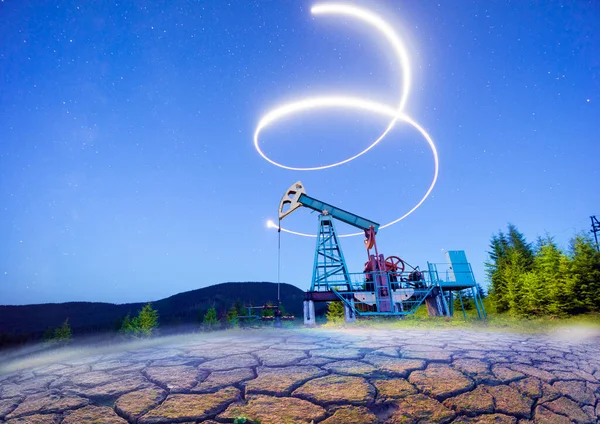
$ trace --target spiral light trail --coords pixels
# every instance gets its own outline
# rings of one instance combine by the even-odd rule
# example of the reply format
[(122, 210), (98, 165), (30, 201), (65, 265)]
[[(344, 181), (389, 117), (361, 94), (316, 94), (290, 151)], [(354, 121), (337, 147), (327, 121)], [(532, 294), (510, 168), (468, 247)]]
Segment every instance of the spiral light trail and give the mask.
[[(379, 31), (390, 44), (402, 71), (402, 87), (398, 106), (393, 107), (361, 98), (341, 96), (325, 96), (311, 97), (282, 105), (270, 111), (260, 119), (254, 134), (254, 145), (258, 153), (267, 161), (274, 165), (285, 169), (299, 171), (313, 171), (331, 168), (347, 163), (361, 156), (373, 148), (385, 137), (398, 121), (402, 121), (411, 125), (424, 137), (432, 151), (434, 162), (434, 173), (432, 181), (425, 194), (418, 203), (402, 216), (380, 227), (386, 228), (404, 219), (421, 206), (433, 189), (437, 181), (439, 168), (437, 151), (434, 142), (427, 132), (417, 123), (403, 112), (410, 91), (411, 75), (408, 55), (400, 39), (391, 26), (378, 16), (369, 11), (353, 6), (336, 3), (318, 4), (311, 9), (311, 13), (315, 15), (328, 14), (343, 15), (355, 18), (370, 25)], [(259, 137), (261, 132), (279, 119), (299, 112), (325, 108), (338, 108), (355, 109), (389, 117), (391, 120), (384, 132), (364, 150), (354, 156), (338, 162), (316, 167), (292, 167), (277, 162), (268, 157), (260, 148)], [(317, 235), (298, 232), (281, 227), (281, 231), (305, 237), (314, 237)], [(266, 223), (269, 228), (280, 228), (277, 224), (270, 220)], [(363, 235), (361, 232), (340, 235), (340, 237)]]

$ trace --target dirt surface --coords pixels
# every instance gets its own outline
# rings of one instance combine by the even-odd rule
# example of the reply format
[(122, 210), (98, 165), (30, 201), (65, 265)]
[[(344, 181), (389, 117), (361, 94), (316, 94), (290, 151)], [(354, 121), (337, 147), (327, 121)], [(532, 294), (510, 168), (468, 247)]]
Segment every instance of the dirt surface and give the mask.
[(51, 358), (12, 360), (11, 367), (5, 366), (0, 377), (0, 423), (225, 423), (241, 417), (258, 420), (263, 424), (316, 423), (600, 423), (600, 337), (594, 336), (585, 338), (507, 334), (461, 331), (283, 329), (233, 331), (165, 339), (150, 346), (127, 345), (74, 354), (59, 350)]

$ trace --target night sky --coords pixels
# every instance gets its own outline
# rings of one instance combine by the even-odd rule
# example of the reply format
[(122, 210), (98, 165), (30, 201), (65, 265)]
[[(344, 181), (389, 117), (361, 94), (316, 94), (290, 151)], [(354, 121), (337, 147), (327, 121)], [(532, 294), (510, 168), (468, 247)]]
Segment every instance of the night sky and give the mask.
[[(431, 153), (417, 131), (400, 123), (377, 147), (348, 165), (317, 172), (288, 171), (267, 163), (254, 150), (252, 136), (259, 118), (272, 107), (308, 96), (330, 94), (358, 96), (395, 107), (402, 87), (400, 69), (380, 35), (357, 21), (335, 16), (310, 16), (311, 1), (135, 1), (75, 2), (1, 0), (0, 11), (0, 304), (88, 301), (127, 302), (157, 300), (180, 292), (228, 281), (277, 281), (277, 232), (264, 226), (267, 219), (276, 219), (279, 200), (291, 183), (301, 179), (310, 195), (384, 224), (407, 212), (427, 190), (434, 169)], [(478, 281), (486, 286), (484, 263), (491, 235), (512, 222), (532, 240), (549, 232), (565, 249), (572, 234), (589, 230), (589, 215), (600, 215), (600, 144), (600, 4), (594, 1), (389, 1), (357, 3), (383, 16), (405, 41), (411, 60), (413, 83), (406, 111), (432, 135), (440, 154), (439, 182), (424, 205), (401, 223), (379, 233), (378, 246), (385, 255), (397, 255), (414, 265), (445, 261), (445, 250), (465, 249)], [(291, 166), (317, 166), (341, 160), (362, 150), (383, 132), (389, 120), (376, 115), (334, 109), (298, 114), (265, 130), (261, 145), (272, 158)], [(315, 240), (281, 234), (281, 280), (308, 290), (312, 271)], [(361, 272), (365, 257), (362, 239), (343, 238), (343, 248), (351, 272)], [(292, 229), (315, 233), (318, 215), (300, 209), (283, 222)]]

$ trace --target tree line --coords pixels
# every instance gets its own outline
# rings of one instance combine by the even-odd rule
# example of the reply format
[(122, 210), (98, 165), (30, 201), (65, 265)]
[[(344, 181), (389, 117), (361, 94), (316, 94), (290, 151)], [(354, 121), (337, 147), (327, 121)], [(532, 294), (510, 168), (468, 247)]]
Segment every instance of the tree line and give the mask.
[[(199, 309), (197, 320), (199, 324), (199, 329), (203, 331), (211, 331), (236, 327), (242, 324), (240, 318), (244, 318), (248, 313), (248, 309), (242, 305), (241, 300), (236, 300), (227, 310), (223, 310), (218, 313), (216, 307), (212, 306), (205, 311)], [(159, 318), (158, 311), (153, 308), (151, 303), (148, 303), (139, 311), (137, 316), (133, 317), (129, 315), (125, 316), (121, 324), (119, 332), (122, 335), (128, 337), (147, 337), (155, 335), (159, 332)], [(273, 310), (267, 308), (258, 311), (258, 317), (266, 317), (273, 316)], [(281, 304), (280, 309), (285, 312), (284, 308)], [(268, 302), (267, 305), (272, 307), (272, 303)]]
[[(146, 303), (136, 316), (126, 315), (120, 323), (118, 334), (126, 338), (143, 338), (158, 335), (159, 331), (159, 315), (157, 310), (152, 307), (152, 303)], [(198, 313), (198, 317), (199, 329), (203, 331), (211, 331), (236, 327), (240, 325), (240, 317), (244, 317), (248, 314), (248, 309), (242, 305), (241, 301), (237, 300), (225, 311), (218, 313), (216, 307), (212, 306), (205, 312), (201, 310)], [(68, 318), (61, 326), (55, 329), (48, 328), (44, 335), (44, 341), (49, 342), (54, 342), (67, 343), (72, 339), (72, 334)], [(258, 311), (258, 317), (266, 317), (273, 316), (273, 310), (267, 308)], [(281, 304), (280, 309), (285, 312), (284, 308)], [(274, 305), (268, 301), (267, 306)]]
[(575, 235), (571, 240), (567, 250), (563, 251), (549, 234), (533, 243), (528, 242), (525, 236), (513, 225), (509, 223), (507, 231), (493, 235), (490, 244), (489, 259), (486, 263), (486, 271), (490, 286), (490, 298), (498, 313), (506, 312), (519, 317), (550, 316), (560, 317), (591, 312), (600, 312), (600, 255), (590, 237), (583, 233)]
[[(206, 312), (200, 311), (198, 315), (198, 320), (202, 330), (207, 331), (237, 327), (245, 324), (254, 322), (256, 318), (270, 318), (274, 317), (274, 309), (271, 308), (276, 304), (269, 301), (264, 305), (264, 308), (253, 308), (249, 309), (243, 306), (240, 300), (236, 300), (226, 311), (222, 311), (218, 315), (215, 306), (210, 307)], [(287, 314), (284, 306), (280, 303), (279, 308), (283, 316)]]

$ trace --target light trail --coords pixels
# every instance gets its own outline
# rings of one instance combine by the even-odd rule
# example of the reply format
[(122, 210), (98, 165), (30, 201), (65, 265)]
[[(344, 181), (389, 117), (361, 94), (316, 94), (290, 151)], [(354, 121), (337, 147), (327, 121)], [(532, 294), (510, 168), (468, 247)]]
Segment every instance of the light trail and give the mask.
[(319, 4), (311, 8), (311, 13), (315, 15), (328, 14), (334, 14), (345, 15), (353, 17), (363, 21), (371, 25), (381, 32), (389, 42), (396, 54), (401, 69), (403, 82), (401, 86), (401, 92), (399, 104), (397, 108), (399, 111), (403, 110), (407, 102), (411, 84), (411, 74), (409, 56), (401, 40), (390, 25), (378, 16), (364, 9), (353, 6), (335, 3)]
[[(282, 105), (270, 111), (260, 119), (254, 134), (254, 146), (258, 153), (268, 162), (281, 168), (298, 171), (313, 171), (331, 168), (347, 163), (363, 155), (377, 145), (389, 132), (394, 126), (397, 121), (403, 121), (413, 126), (426, 140), (432, 151), (435, 166), (433, 179), (425, 194), (413, 208), (398, 218), (380, 227), (386, 228), (404, 219), (416, 210), (426, 199), (434, 188), (438, 177), (439, 169), (438, 155), (435, 145), (427, 132), (411, 118), (403, 112), (410, 91), (411, 75), (408, 55), (400, 39), (389, 24), (378, 16), (369, 11), (354, 6), (336, 3), (314, 5), (310, 12), (315, 15), (333, 14), (350, 16), (370, 25), (379, 31), (389, 42), (401, 68), (402, 74), (402, 87), (398, 106), (394, 108), (383, 104), (355, 97), (337, 96), (326, 96), (312, 97)], [(322, 108), (341, 108), (356, 109), (385, 116), (392, 118), (386, 129), (377, 139), (361, 152), (347, 159), (331, 164), (315, 167), (292, 167), (277, 162), (268, 157), (260, 147), (259, 138), (262, 131), (281, 118), (300, 112)], [(316, 235), (298, 232), (281, 227), (281, 231), (305, 237), (316, 237)], [(268, 228), (280, 228), (270, 219), (267, 223)], [(340, 237), (363, 235), (361, 232), (340, 235)]]

